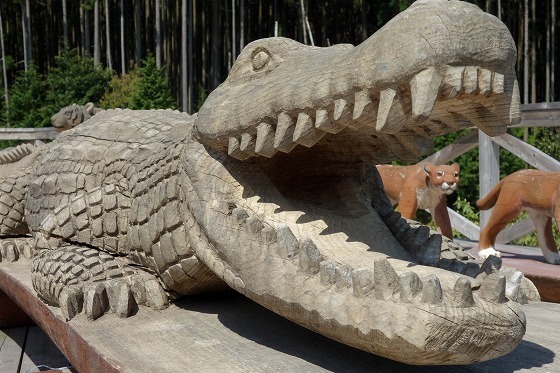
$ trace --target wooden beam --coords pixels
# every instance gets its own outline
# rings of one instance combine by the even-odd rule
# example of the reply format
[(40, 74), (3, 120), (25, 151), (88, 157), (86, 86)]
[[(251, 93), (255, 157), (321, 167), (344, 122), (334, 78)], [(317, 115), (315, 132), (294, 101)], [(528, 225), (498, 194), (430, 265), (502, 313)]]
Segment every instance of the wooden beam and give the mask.
[(48, 128), (0, 128), (0, 140), (50, 140), (54, 139), (58, 136), (58, 132), (52, 127)]
[(448, 211), (452, 227), (452, 228), (456, 230), (466, 237), (471, 240), (478, 241), (480, 234), (480, 228), (475, 224), (470, 221), (458, 213), (448, 207)]
[(500, 136), (494, 137), (490, 140), (504, 148), (534, 167), (541, 170), (560, 172), (560, 162), (549, 156), (547, 154), (515, 137), (508, 134), (505, 134)]
[(420, 163), (425, 162), (429, 162), (438, 165), (444, 164), (448, 162), (477, 147), (478, 145), (478, 131), (474, 131), (459, 139), (452, 144), (449, 145), (421, 161)]
[[(479, 192), (480, 197), (486, 196), (499, 181), (499, 146), (491, 140), (493, 139), (481, 131), (479, 131)], [(480, 211), (480, 228), (484, 227), (490, 216), (490, 211)]]

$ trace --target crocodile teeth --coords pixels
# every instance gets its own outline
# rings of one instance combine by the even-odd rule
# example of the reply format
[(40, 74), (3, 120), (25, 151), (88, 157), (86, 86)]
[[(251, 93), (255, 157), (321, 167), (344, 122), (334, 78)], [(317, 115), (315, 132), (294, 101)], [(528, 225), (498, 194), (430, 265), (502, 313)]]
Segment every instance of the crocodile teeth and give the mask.
[(320, 130), (330, 133), (335, 134), (339, 132), (345, 128), (338, 123), (332, 120), (329, 116), (329, 112), (324, 109), (317, 109), (316, 112), (316, 118), (315, 127)]
[(481, 298), (491, 302), (499, 303), (503, 303), (507, 301), (507, 298), (505, 294), (506, 290), (506, 280), (505, 276), (499, 275), (498, 273), (494, 273), (487, 276), (483, 281), (478, 292)]
[(380, 92), (379, 108), (378, 111), (376, 125), (376, 131), (383, 132), (394, 133), (400, 129), (404, 125), (406, 117), (404, 108), (398, 91), (392, 88), (388, 88)]
[(129, 316), (132, 310), (133, 304), (133, 299), (129, 284), (124, 280), (118, 279), (110, 282), (106, 287), (110, 310), (114, 313), (119, 317), (125, 318)]
[(374, 293), (376, 298), (386, 300), (391, 299), (394, 293), (398, 291), (400, 286), (399, 277), (394, 269), (387, 259), (380, 259), (374, 261), (374, 280), (375, 284)]
[(277, 152), (274, 148), (274, 133), (273, 129), (271, 125), (267, 123), (260, 123), (257, 127), (257, 135), (255, 145), (255, 152), (260, 155), (270, 158)]
[(307, 237), (300, 238), (299, 247), (299, 265), (303, 272), (307, 274), (314, 274), (318, 273), (320, 269), (320, 265), (323, 259), (323, 257), (319, 250), (311, 239)]
[(415, 75), (415, 76), (410, 82), (410, 86), (412, 102), (412, 117), (418, 121), (425, 121), (430, 115), (436, 102), (442, 80), (442, 75), (433, 67), (425, 70)]
[(443, 294), (440, 282), (438, 277), (434, 275), (431, 275), (426, 278), (423, 288), (422, 293), (422, 302), (430, 304), (438, 304), (442, 302), (442, 298)]
[(372, 270), (367, 268), (360, 268), (352, 271), (352, 281), (353, 293), (357, 298), (362, 298), (368, 295), (373, 291), (374, 287), (374, 274)]
[(293, 135), (293, 141), (306, 147), (310, 147), (317, 143), (325, 134), (325, 132), (317, 130), (314, 125), (312, 118), (307, 114), (302, 112), (298, 114), (298, 117)]
[(83, 305), (83, 294), (81, 290), (75, 287), (69, 287), (62, 290), (59, 296), (59, 305), (61, 309), (62, 313), (66, 320), (70, 320), (82, 311)]
[(297, 254), (299, 246), (297, 239), (289, 227), (285, 224), (279, 224), (276, 230), (277, 236), (277, 250), (279, 255), (283, 258), (290, 258)]
[(478, 86), (478, 68), (474, 66), (468, 66), (464, 68), (463, 79), (463, 88), (465, 94), (472, 94), (477, 90)]
[(377, 109), (375, 103), (373, 102), (369, 93), (367, 90), (362, 90), (355, 93), (354, 102), (354, 106), (352, 118), (355, 125), (352, 126), (352, 128), (358, 128), (364, 125), (367, 125), (371, 127), (375, 127), (377, 116)]
[(407, 272), (399, 275), (400, 293), (400, 298), (402, 302), (410, 303), (414, 297), (418, 295), (422, 291), (423, 285), (422, 281), (416, 273), (412, 272)]
[(455, 284), (453, 290), (453, 299), (457, 306), (462, 307), (470, 307), (474, 305), (474, 301), (472, 291), (471, 284), (469, 280), (463, 277), (460, 277)]
[(235, 207), (231, 212), (233, 218), (239, 223), (245, 223), (246, 220), (249, 216), (245, 209), (239, 207)]
[(362, 125), (352, 120), (353, 116), (353, 105), (346, 100), (341, 98), (334, 101), (334, 106), (333, 117), (336, 122), (341, 126), (348, 127), (354, 129), (358, 128)]
[(229, 155), (234, 158), (241, 160), (245, 160), (251, 157), (252, 155), (248, 153), (243, 152), (240, 147), (240, 143), (238, 139), (234, 137), (230, 137), (229, 139), (228, 150), (228, 155)]
[(343, 264), (336, 267), (335, 272), (336, 284), (337, 288), (348, 288), (352, 287), (352, 269), (349, 265), (345, 264)]
[(339, 264), (332, 260), (327, 260), (320, 263), (320, 280), (323, 285), (330, 285), (336, 283), (336, 268)]
[(478, 68), (478, 86), (479, 94), (484, 95), (491, 93), (492, 87), (492, 72), (489, 70), (481, 68)]
[(494, 72), (492, 79), (492, 92), (495, 94), (500, 94), (504, 93), (504, 75), (496, 72)]
[(291, 151), (296, 145), (293, 141), (294, 127), (292, 118), (288, 114), (284, 113), (280, 113), (278, 116), (278, 122), (275, 135), (274, 144), (274, 148), (280, 151), (287, 153)]
[(246, 219), (245, 224), (246, 222), (246, 229), (249, 233), (254, 234), (260, 234), (264, 227), (263, 223), (260, 220), (260, 219), (255, 216), (251, 216)]
[(255, 140), (253, 135), (246, 133), (242, 134), (242, 135), (239, 147), (241, 151), (250, 155), (253, 156), (255, 152)]
[(92, 283), (85, 286), (84, 293), (84, 308), (86, 315), (89, 320), (95, 320), (104, 314), (109, 308), (108, 304), (107, 293), (104, 284), (100, 283)]

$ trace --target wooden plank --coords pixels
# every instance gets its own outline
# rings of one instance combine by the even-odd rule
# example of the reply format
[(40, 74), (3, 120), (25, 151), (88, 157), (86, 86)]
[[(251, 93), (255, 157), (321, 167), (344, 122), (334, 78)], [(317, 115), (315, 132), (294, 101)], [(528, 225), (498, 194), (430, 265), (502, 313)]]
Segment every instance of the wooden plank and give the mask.
[(452, 228), (456, 230), (469, 239), (477, 241), (480, 235), (480, 230), (478, 226), (448, 207), (448, 211), (452, 227)]
[(0, 140), (51, 140), (57, 137), (58, 133), (55, 128), (51, 127), (49, 128), (0, 128)]
[(44, 332), (37, 326), (29, 326), (28, 333), (21, 364), (21, 372), (32, 371), (39, 370), (35, 367), (42, 366), (56, 369), (70, 366), (70, 363)]
[(459, 139), (455, 142), (443, 148), (437, 152), (431, 155), (418, 163), (427, 162), (433, 163), (439, 165), (444, 164), (477, 147), (478, 145), (478, 131), (473, 131), (465, 136)]
[(558, 172), (560, 169), (560, 162), (549, 156), (547, 154), (515, 137), (507, 134), (491, 138), (493, 142), (501, 146), (534, 167), (541, 170)]
[(533, 221), (529, 218), (525, 218), (525, 219), (507, 227), (500, 232), (496, 238), (496, 243), (503, 244), (516, 240), (536, 230)]
[(9, 328), (0, 330), (0, 366), (2, 372), (12, 372), (17, 373), (19, 368), (22, 356), (22, 347), (24, 343), (27, 330), (28, 327), (18, 327), (16, 328)]
[[(492, 141), (492, 138), (481, 131), (479, 131), (479, 192), (481, 197), (487, 195), (491, 190), (499, 181), (499, 146)], [(480, 211), (480, 228), (484, 227), (490, 216), (490, 211)]]

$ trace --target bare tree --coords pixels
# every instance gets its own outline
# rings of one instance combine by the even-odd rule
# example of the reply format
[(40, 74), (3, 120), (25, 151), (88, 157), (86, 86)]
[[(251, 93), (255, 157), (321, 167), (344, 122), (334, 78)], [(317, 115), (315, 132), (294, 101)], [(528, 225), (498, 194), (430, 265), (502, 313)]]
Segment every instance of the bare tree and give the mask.
[(68, 31), (67, 12), (67, 4), (66, 0), (62, 0), (63, 18), (63, 41), (64, 49), (68, 49), (69, 44), (68, 43)]
[(531, 55), (530, 53), (531, 61), (531, 104), (536, 102), (537, 89), (536, 84), (536, 35), (537, 34), (535, 29), (536, 23), (536, 7), (535, 0), (532, 0), (531, 24), (532, 26), (531, 39)]
[(550, 78), (551, 90), (550, 100), (553, 101), (555, 100), (555, 74), (556, 68), (555, 64), (556, 48), (556, 38), (555, 34), (556, 24), (556, 0), (551, 0), (551, 22), (550, 26), (551, 30), (551, 60), (550, 64), (551, 72)]
[(186, 111), (189, 112), (188, 107), (187, 80), (187, 18), (187, 0), (182, 0), (181, 5), (181, 105), (182, 111)]
[(232, 58), (234, 62), (235, 60), (237, 55), (236, 54), (236, 17), (235, 0), (232, 0), (232, 44), (231, 42), (232, 48)]
[(142, 46), (142, 5), (141, 0), (135, 0), (135, 55), (135, 59), (136, 67), (140, 67), (143, 53)]
[(156, 65), (160, 69), (162, 65), (161, 56), (161, 5), (160, 0), (155, 0), (155, 21), (154, 34)]
[(302, 0), (300, 0), (300, 5), (301, 23), (302, 27), (303, 43), (307, 45), (308, 44), (307, 39), (306, 25), (305, 18), (306, 20), (305, 12), (304, 1)]
[(5, 58), (5, 48), (4, 44), (3, 25), (2, 12), (2, 8), (0, 5), (0, 42), (2, 62), (3, 75), (4, 89), (4, 96), (6, 108), (6, 118), (7, 116), (6, 125), (8, 127), (10, 127), (9, 118), (9, 92), (8, 87), (7, 72)]
[(21, 3), (22, 17), (22, 26), (24, 59), (24, 67), (25, 71), (28, 71), (29, 65), (32, 58), (30, 54), (31, 50), (30, 45), (31, 41), (29, 33), (29, 11), (28, 13), (29, 7), (29, 0), (25, 0), (27, 1)]
[(245, 2), (244, 0), (240, 0), (239, 12), (240, 24), (239, 47), (239, 51), (242, 51), (245, 46), (244, 39), (244, 31), (245, 25), (244, 27), (245, 19), (244, 21), (245, 9)]
[(125, 54), (125, 47), (124, 26), (124, 5), (123, 0), (120, 0), (119, 6), (120, 20), (120, 43), (121, 65), (121, 75), (125, 75), (126, 71)]
[(529, 30), (529, 0), (524, 0), (524, 26), (523, 35), (524, 35), (523, 42), (523, 50), (524, 82), (524, 88), (523, 103), (527, 105), (529, 98), (529, 49), (528, 44), (529, 40), (528, 36)]
[(109, 0), (105, 0), (105, 13), (106, 45), (106, 60), (107, 66), (111, 71), (112, 69), (111, 46), (110, 23), (110, 19)]
[(94, 66), (98, 66), (100, 63), (100, 35), (99, 6), (99, 0), (95, 0), (94, 5)]

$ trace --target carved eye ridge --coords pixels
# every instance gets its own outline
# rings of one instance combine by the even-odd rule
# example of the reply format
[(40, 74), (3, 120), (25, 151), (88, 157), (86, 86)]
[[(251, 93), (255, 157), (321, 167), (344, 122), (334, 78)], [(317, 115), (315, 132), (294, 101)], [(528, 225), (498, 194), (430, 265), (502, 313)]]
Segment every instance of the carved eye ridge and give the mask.
[(253, 69), (253, 71), (259, 71), (263, 69), (268, 65), (272, 58), (267, 50), (263, 48), (258, 48), (253, 51), (251, 58)]

